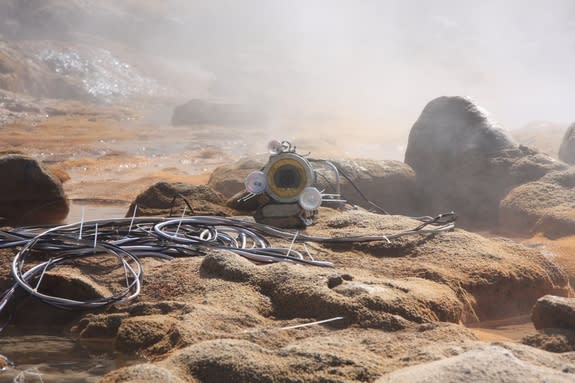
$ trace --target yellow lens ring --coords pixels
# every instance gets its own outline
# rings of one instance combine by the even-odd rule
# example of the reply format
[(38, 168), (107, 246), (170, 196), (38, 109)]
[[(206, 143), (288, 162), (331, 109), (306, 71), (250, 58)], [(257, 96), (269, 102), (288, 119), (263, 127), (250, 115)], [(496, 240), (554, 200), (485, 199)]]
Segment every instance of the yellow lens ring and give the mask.
[(266, 191), (271, 197), (279, 202), (289, 203), (297, 201), (302, 191), (313, 183), (313, 169), (306, 159), (294, 153), (282, 153), (271, 157), (264, 170), (267, 177), (267, 184)]

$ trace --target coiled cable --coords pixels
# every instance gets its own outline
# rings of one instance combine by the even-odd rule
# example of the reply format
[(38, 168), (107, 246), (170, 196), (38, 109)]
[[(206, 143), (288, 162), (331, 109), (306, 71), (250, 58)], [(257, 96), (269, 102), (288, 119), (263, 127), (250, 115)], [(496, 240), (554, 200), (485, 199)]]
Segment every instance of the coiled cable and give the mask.
[[(12, 262), (12, 271), (15, 281), (14, 285), (0, 295), (0, 313), (4, 309), (18, 287), (46, 303), (64, 309), (93, 309), (119, 302), (127, 302), (139, 296), (144, 272), (139, 258), (150, 257), (165, 259), (203, 255), (207, 254), (210, 248), (228, 250), (257, 263), (287, 262), (333, 268), (332, 262), (312, 259), (304, 242), (337, 243), (387, 241), (404, 236), (426, 233), (440, 233), (454, 228), (455, 214), (449, 213), (432, 217), (420, 217), (421, 224), (412, 229), (384, 235), (365, 235), (338, 237), (321, 237), (289, 231), (258, 223), (231, 218), (208, 216), (193, 216), (178, 218), (127, 218), (98, 220), (53, 227), (42, 226), (17, 228), (10, 231), (0, 231), (0, 248), (10, 248), (21, 247)], [(119, 268), (123, 269), (124, 279), (122, 287), (105, 296), (84, 300), (74, 299), (50, 295), (42, 290), (42, 281), (48, 270), (61, 265), (72, 265), (80, 261), (98, 262), (105, 258), (115, 259)], [(289, 247), (274, 247), (268, 238), (275, 238), (292, 243)], [(293, 248), (295, 242), (304, 243), (305, 254)]]

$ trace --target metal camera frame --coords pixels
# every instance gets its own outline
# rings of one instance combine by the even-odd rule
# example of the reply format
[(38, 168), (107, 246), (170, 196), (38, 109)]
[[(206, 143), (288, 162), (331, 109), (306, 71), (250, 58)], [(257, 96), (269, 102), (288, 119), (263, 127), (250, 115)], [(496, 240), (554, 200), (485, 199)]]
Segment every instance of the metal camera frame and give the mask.
[(345, 202), (340, 196), (340, 177), (336, 166), (327, 160), (313, 160), (313, 162), (323, 162), (335, 173), (336, 187), (335, 193), (329, 194), (319, 190), (315, 187), (317, 179), (317, 170), (312, 166), (312, 162), (296, 152), (296, 148), (287, 141), (271, 141), (268, 146), (270, 153), (269, 160), (262, 170), (251, 173), (246, 179), (246, 190), (253, 196), (259, 195), (261, 203), (257, 209), (254, 217), (257, 222), (287, 228), (305, 227), (314, 224), (316, 220), (319, 206), (325, 203), (341, 204)]

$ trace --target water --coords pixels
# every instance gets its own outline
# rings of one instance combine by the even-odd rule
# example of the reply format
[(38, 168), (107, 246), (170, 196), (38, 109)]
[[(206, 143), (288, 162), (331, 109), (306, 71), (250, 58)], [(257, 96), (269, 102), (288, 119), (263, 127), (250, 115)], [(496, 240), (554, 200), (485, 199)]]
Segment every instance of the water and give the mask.
[(12, 363), (2, 371), (0, 363), (0, 383), (9, 383), (39, 382), (48, 383), (52, 382), (69, 383), (99, 382), (102, 376), (111, 371), (136, 362), (136, 360), (114, 353), (112, 341), (103, 341), (84, 344), (70, 337), (51, 331), (37, 332), (33, 334), (28, 329), (25, 333), (12, 329), (7, 329), (0, 335), (0, 353)]

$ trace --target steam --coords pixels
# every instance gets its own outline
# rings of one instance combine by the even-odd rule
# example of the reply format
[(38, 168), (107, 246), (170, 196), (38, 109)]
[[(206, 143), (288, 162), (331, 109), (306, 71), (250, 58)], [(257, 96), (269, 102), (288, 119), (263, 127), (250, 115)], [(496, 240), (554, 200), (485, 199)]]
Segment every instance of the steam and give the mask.
[[(469, 95), (483, 106), (507, 129), (520, 127), (534, 120), (573, 121), (572, 102), (575, 89), (575, 2), (568, 0), (536, 1), (470, 1), (444, 0), (429, 2), (410, 0), (364, 1), (342, 0), (278, 1), (255, 0), (243, 1), (220, 0), (215, 2), (170, 2), (168, 12), (178, 19), (177, 36), (165, 36), (173, 43), (172, 52), (196, 62), (202, 69), (213, 74), (212, 95), (260, 104), (279, 113), (322, 118), (327, 122), (339, 119), (378, 129), (409, 129), (427, 102), (441, 95)], [(158, 43), (163, 41), (162, 31), (157, 31)]]
[[(351, 132), (355, 135), (379, 135), (401, 142), (428, 101), (442, 95), (469, 96), (481, 105), (507, 130), (521, 127), (533, 121), (572, 122), (575, 118), (572, 103), (575, 93), (575, 3), (571, 0), (510, 0), (506, 1), (436, 0), (300, 0), (296, 1), (244, 0), (218, 0), (204, 1), (172, 0), (161, 2), (148, 0), (102, 1), (79, 0), (74, 3), (92, 9), (68, 29), (81, 32), (75, 36), (96, 35), (108, 41), (117, 41), (147, 56), (150, 74), (169, 84), (181, 102), (198, 97), (259, 106), (270, 115), (270, 128), (278, 130), (317, 127)], [(65, 14), (64, 20), (69, 23), (72, 18)]]

